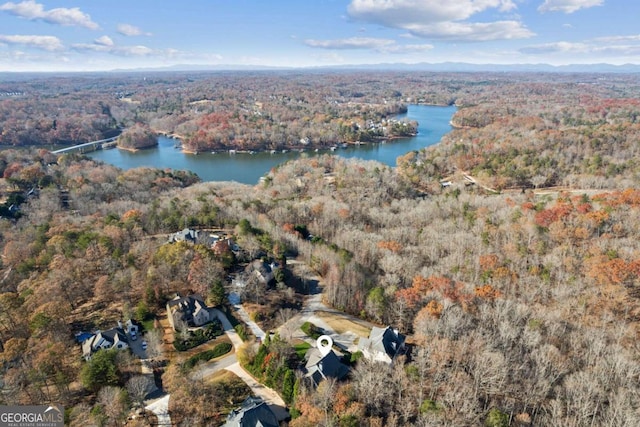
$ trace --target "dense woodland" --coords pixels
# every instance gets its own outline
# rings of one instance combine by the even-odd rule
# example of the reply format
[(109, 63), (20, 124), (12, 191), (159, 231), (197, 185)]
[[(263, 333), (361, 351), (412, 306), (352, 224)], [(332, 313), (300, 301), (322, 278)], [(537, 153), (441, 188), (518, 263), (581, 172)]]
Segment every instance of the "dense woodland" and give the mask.
[(198, 152), (225, 149), (254, 150), (328, 148), (339, 143), (378, 141), (416, 134), (416, 123), (393, 121), (393, 116), (406, 111), (406, 100), (392, 84), (400, 75), (372, 74), (356, 82), (349, 73), (257, 73), (225, 73), (95, 75), (66, 77), (16, 78), (0, 82), (0, 145), (14, 146), (68, 144), (92, 141), (117, 135), (121, 130), (136, 126), (147, 126), (156, 133), (175, 135), (181, 139), (185, 150)]
[[(146, 169), (122, 170), (71, 154), (57, 158), (45, 150), (0, 152), (5, 198), (0, 225), (2, 256), (0, 291), (0, 401), (11, 403), (63, 402), (71, 425), (106, 425), (122, 420), (132, 402), (136, 362), (120, 355), (111, 363), (118, 371), (101, 383), (93, 382), (72, 336), (77, 330), (110, 326), (124, 315), (154, 316), (176, 291), (212, 294), (214, 278), (224, 280), (233, 260), (186, 244), (164, 245), (167, 235), (186, 226), (234, 230), (239, 244), (250, 254), (282, 259), (298, 257), (322, 277), (326, 304), (377, 323), (394, 325), (411, 336), (411, 355), (389, 367), (358, 361), (346, 382), (325, 381), (316, 390), (298, 382), (292, 390), (290, 373), (285, 395), (294, 415), (291, 426), (341, 425), (640, 426), (640, 365), (638, 340), (640, 313), (640, 195), (636, 117), (640, 111), (637, 75), (448, 75), (376, 74), (377, 85), (368, 74), (329, 74), (306, 78), (345, 81), (350, 91), (385, 87), (400, 99), (436, 103), (456, 102), (460, 108), (453, 121), (457, 127), (437, 146), (399, 158), (397, 169), (369, 162), (326, 156), (286, 163), (272, 170), (259, 185), (203, 182), (188, 172)], [(170, 363), (162, 376), (178, 425), (215, 425), (225, 410), (224, 393), (233, 387), (186, 381), (182, 367)], [(260, 351), (265, 359), (291, 362), (293, 355), (286, 342), (276, 341)], [(108, 106), (112, 115), (121, 108), (146, 116), (145, 100)], [(227, 99), (227, 88), (207, 86), (213, 95)], [(464, 172), (476, 178), (475, 186), (459, 177)], [(141, 94), (151, 81), (138, 79)], [(71, 84), (54, 78), (51, 85)], [(278, 290), (261, 289), (265, 296)]]

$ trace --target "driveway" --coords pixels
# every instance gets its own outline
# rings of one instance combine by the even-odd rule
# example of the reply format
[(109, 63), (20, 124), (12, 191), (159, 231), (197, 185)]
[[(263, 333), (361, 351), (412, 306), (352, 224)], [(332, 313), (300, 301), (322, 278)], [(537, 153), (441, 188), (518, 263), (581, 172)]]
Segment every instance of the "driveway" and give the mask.
[(202, 379), (214, 374), (219, 371), (225, 369), (230, 366), (238, 362), (235, 353), (234, 353), (220, 359), (212, 362), (208, 362), (200, 364), (196, 370), (190, 374), (190, 377), (194, 379)]
[(241, 319), (249, 328), (253, 334), (257, 338), (262, 342), (266, 336), (266, 333), (253, 321), (251, 319), (249, 315), (246, 311), (241, 304), (233, 304), (237, 314)]
[(168, 411), (168, 407), (170, 395), (168, 394), (148, 404), (145, 408), (146, 409), (152, 412), (157, 416), (158, 420), (158, 426), (172, 426), (171, 418)]
[(221, 323), (226, 334), (230, 340), (232, 344), (236, 350), (243, 345), (243, 342), (224, 313), (218, 309), (215, 308), (210, 311), (215, 314)]
[(262, 384), (257, 382), (248, 372), (241, 367), (239, 363), (234, 363), (225, 369), (232, 372), (244, 381), (251, 389), (254, 395), (262, 398), (269, 406), (276, 416), (279, 421), (285, 420), (290, 417), (285, 404), (281, 397), (273, 389), (269, 388)]
[(128, 335), (129, 342), (129, 346), (134, 355), (143, 360), (147, 359), (147, 355), (146, 351), (142, 347), (142, 343), (144, 339), (141, 335), (137, 335), (137, 339), (132, 341), (131, 336)]

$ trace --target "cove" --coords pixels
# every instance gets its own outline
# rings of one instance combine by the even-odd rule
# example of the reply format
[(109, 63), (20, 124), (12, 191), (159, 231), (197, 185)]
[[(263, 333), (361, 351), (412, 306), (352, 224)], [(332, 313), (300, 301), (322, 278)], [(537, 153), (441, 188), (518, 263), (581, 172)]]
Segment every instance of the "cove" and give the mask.
[(442, 137), (451, 130), (450, 121), (456, 110), (456, 106), (445, 106), (409, 105), (407, 113), (397, 116), (398, 120), (405, 118), (419, 122), (418, 133), (415, 137), (399, 139), (390, 142), (352, 146), (331, 151), (313, 151), (276, 153), (272, 154), (267, 152), (251, 154), (245, 153), (232, 154), (224, 152), (214, 154), (210, 153), (186, 154), (175, 147), (176, 141), (163, 136), (158, 137), (158, 147), (134, 152), (116, 149), (102, 150), (88, 153), (88, 156), (123, 169), (129, 169), (142, 166), (164, 169), (188, 170), (194, 172), (204, 181), (234, 181), (253, 185), (272, 168), (286, 161), (303, 157), (329, 153), (345, 158), (357, 158), (367, 160), (374, 160), (395, 167), (397, 157), (416, 150), (438, 143)]

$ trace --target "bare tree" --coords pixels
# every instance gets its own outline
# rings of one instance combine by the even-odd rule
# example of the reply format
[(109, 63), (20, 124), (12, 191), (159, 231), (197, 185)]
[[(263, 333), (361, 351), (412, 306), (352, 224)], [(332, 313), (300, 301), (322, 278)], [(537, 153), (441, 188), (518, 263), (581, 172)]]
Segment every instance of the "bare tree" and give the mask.
[(148, 359), (154, 359), (161, 358), (163, 355), (163, 346), (162, 331), (156, 328), (146, 333), (144, 337), (147, 343), (147, 347), (146, 352)]
[(119, 387), (110, 386), (106, 386), (101, 388), (98, 394), (98, 401), (102, 406), (105, 414), (111, 425), (119, 425), (126, 409), (125, 402), (125, 391)]
[(153, 391), (155, 387), (155, 384), (152, 375), (139, 375), (132, 377), (128, 382), (127, 380), (126, 388), (129, 394), (130, 399), (139, 406), (143, 406), (144, 400), (147, 394)]

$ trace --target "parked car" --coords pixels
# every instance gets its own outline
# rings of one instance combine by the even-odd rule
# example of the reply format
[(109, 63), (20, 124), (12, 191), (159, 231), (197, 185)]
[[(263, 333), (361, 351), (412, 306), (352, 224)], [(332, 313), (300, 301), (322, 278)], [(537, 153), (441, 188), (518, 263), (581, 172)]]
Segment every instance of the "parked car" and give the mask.
[(146, 341), (142, 341), (141, 346), (143, 350), (146, 350), (147, 348), (147, 343)]
[(130, 336), (130, 337), (132, 341), (136, 341), (137, 339), (137, 335), (135, 331), (131, 331)]

